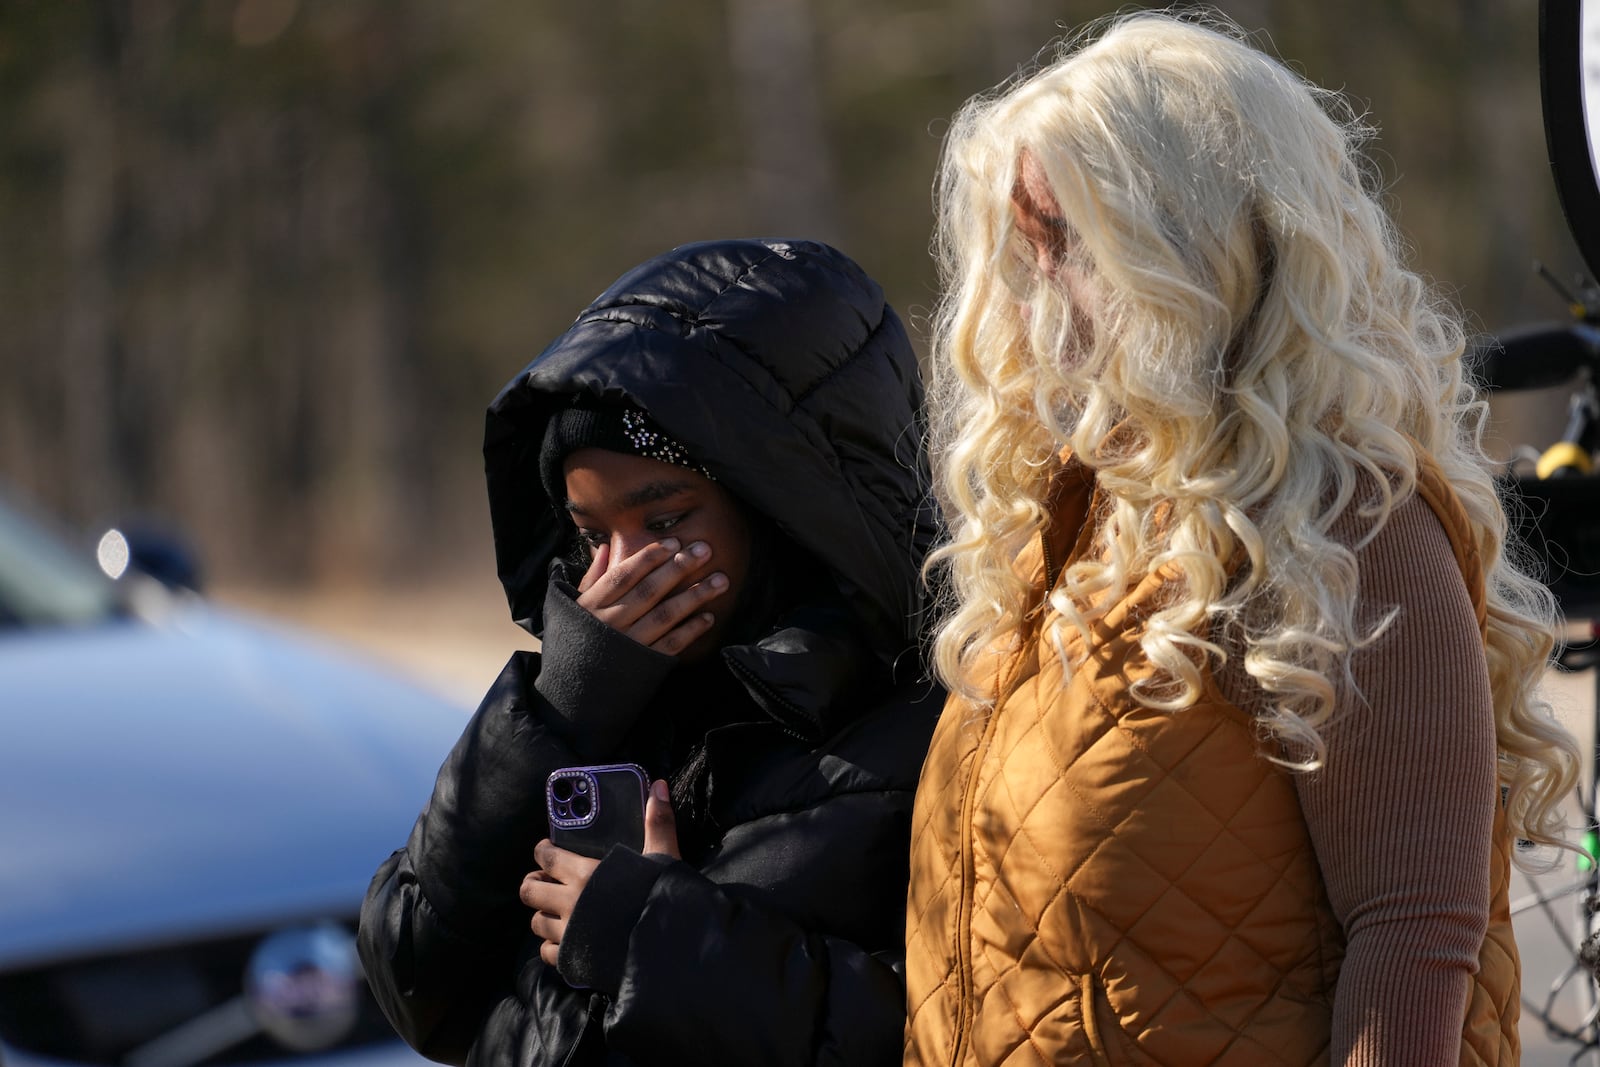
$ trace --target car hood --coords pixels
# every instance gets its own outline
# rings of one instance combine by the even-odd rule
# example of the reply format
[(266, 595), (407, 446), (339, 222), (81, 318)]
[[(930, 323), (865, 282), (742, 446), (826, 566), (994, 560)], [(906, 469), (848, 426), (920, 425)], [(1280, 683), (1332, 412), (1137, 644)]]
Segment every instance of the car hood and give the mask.
[(130, 619), (82, 630), (23, 633), (0, 638), (0, 970), (37, 957), (57, 957), (303, 918), (354, 915), (373, 871), (404, 840), (443, 759), (466, 721), (466, 710), (387, 671), (259, 623), (198, 604), (175, 611), (158, 625)]

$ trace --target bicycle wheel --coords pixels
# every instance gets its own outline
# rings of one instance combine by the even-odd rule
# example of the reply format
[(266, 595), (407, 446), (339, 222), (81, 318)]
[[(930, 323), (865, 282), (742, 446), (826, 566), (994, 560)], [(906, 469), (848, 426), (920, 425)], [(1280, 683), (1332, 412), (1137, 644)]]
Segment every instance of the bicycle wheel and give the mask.
[[(1594, 977), (1596, 912), (1600, 905), (1600, 873), (1585, 859), (1575, 875), (1569, 869), (1525, 878), (1526, 891), (1511, 901), (1522, 963), (1522, 1032), (1528, 1064), (1542, 1047), (1549, 1050), (1539, 1062), (1565, 1062), (1593, 1067), (1600, 1067), (1600, 1002)], [(1586, 847), (1595, 848), (1592, 830), (1586, 836)]]

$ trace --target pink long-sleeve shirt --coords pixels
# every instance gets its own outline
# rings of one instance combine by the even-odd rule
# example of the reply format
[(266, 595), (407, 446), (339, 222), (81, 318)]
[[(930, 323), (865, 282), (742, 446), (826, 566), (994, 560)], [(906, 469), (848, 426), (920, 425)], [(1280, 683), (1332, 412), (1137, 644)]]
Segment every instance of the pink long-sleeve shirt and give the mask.
[[(1323, 735), (1328, 750), (1323, 768), (1297, 776), (1298, 793), (1333, 909), (1344, 928), (1347, 950), (1336, 990), (1331, 1063), (1351, 1067), (1454, 1064), (1459, 1054), (1463, 1013), (1488, 921), (1497, 750), (1492, 699), (1483, 645), (1471, 603), (1445, 531), (1424, 500), (1414, 497), (1397, 508), (1374, 540), (1358, 549), (1360, 618), (1371, 620), (1396, 607), (1397, 618), (1377, 641), (1351, 657), (1355, 691), (1345, 693)], [(1252, 702), (1249, 683), (1234, 656), (1218, 681), (1243, 707)], [(1346, 521), (1334, 530), (1354, 541), (1355, 523)]]

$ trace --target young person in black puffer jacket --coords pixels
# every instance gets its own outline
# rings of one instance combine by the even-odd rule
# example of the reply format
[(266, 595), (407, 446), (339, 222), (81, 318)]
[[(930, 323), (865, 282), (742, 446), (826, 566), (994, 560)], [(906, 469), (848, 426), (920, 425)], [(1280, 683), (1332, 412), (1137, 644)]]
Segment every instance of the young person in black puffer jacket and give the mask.
[[(496, 398), (488, 411), (485, 458), (499, 572), (516, 621), (542, 637), (541, 652), (514, 655), (450, 755), (406, 845), (376, 872), (361, 916), (360, 951), (372, 989), (401, 1034), (424, 1055), (450, 1063), (499, 1064), (899, 1064), (904, 1021), (903, 918), (912, 794), (944, 692), (928, 680), (920, 654), (925, 595), (918, 568), (935, 535), (919, 411), (923, 392), (913, 348), (879, 288), (852, 260), (818, 242), (717, 241), (679, 247), (620, 278)], [(643, 853), (616, 845), (597, 862), (550, 845), (544, 784), (557, 767), (624, 761), (640, 763), (655, 782)]]

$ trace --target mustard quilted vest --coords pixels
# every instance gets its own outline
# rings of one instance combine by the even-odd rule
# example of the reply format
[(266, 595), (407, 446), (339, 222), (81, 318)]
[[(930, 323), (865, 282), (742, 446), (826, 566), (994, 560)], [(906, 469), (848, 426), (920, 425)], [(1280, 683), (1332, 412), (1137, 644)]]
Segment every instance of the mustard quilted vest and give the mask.
[[(994, 656), (996, 707), (992, 714), (952, 696), (938, 725), (915, 801), (907, 927), (908, 1028), (905, 1063), (919, 1067), (1013, 1064), (1317, 1064), (1328, 1062), (1333, 992), (1343, 955), (1343, 934), (1328, 902), (1290, 774), (1262, 758), (1251, 720), (1211, 686), (1200, 703), (1175, 714), (1147, 709), (1128, 697), (1129, 684), (1148, 670), (1137, 653), (1141, 623), (1163, 583), (1158, 574), (1137, 587), (1095, 625), (1091, 642), (1063, 627), (1071, 661), (1086, 664), (1068, 674), (1042, 630), (1042, 609), (1027, 618), (1020, 650)], [(1518, 1061), (1519, 969), (1509, 913), (1510, 838), (1500, 813), (1492, 865), (1492, 914), (1464, 1022), (1460, 1063), (1512, 1065)], [(1053, 486), (1051, 532), (1018, 561), (1034, 579), (1039, 605), (1058, 570), (1046, 561), (1073, 559), (1091, 543), (1092, 480), (1068, 471)], [(1442, 477), (1429, 465), (1419, 475), (1419, 490), (1447, 530), (1481, 621), (1485, 618), (1484, 577), (1461, 505)]]

